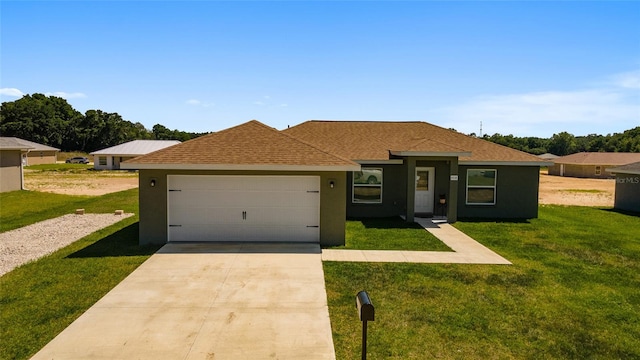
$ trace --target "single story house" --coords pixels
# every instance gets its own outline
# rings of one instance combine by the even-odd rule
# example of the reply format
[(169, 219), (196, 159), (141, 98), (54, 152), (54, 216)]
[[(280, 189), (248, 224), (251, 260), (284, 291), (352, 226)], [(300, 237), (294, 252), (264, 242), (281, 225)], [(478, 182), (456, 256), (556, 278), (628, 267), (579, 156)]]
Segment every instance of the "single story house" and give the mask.
[(449, 222), (455, 222), (460, 217), (505, 218), (536, 218), (538, 211), (539, 168), (549, 164), (532, 155), (423, 122), (311, 121), (280, 131), (255, 120), (121, 163), (123, 169), (139, 169), (140, 244), (180, 241), (294, 241), (317, 242), (323, 245), (339, 245), (345, 242), (345, 221), (347, 217), (374, 217), (403, 216), (409, 222), (417, 216), (444, 215)]
[(551, 153), (543, 153), (545, 154), (537, 155), (537, 156), (544, 161), (553, 161), (558, 158), (559, 158), (559, 156)]
[(640, 162), (636, 162), (618, 167), (605, 169), (609, 172), (615, 175), (616, 181), (615, 189), (614, 208), (620, 210), (636, 212), (640, 213)]
[(57, 155), (60, 149), (24, 139), (13, 137), (2, 137), (5, 139), (10, 139), (25, 146), (29, 150), (25, 150), (22, 154), (22, 161), (24, 166), (44, 164), (55, 164), (57, 160)]
[(155, 151), (163, 149), (180, 143), (180, 141), (174, 140), (135, 140), (118, 145), (93, 152), (89, 154), (94, 156), (94, 168), (102, 170), (107, 169), (117, 170), (121, 168), (119, 163), (138, 156), (145, 155)]
[(24, 189), (23, 164), (23, 155), (33, 148), (12, 137), (0, 137), (0, 192), (6, 192), (20, 190)]
[(549, 167), (549, 175), (583, 178), (613, 178), (614, 176), (605, 169), (640, 161), (640, 153), (606, 152), (581, 152), (553, 159), (554, 165)]

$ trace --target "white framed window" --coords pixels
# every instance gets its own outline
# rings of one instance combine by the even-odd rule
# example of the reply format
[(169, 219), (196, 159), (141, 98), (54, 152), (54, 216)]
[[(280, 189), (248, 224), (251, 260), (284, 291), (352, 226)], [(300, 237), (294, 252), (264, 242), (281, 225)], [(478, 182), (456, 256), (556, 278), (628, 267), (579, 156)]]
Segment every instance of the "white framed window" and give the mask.
[(496, 191), (497, 169), (467, 169), (466, 205), (495, 205), (496, 201)]
[(360, 171), (353, 172), (352, 181), (352, 203), (382, 203), (383, 168), (366, 167), (362, 167)]
[(100, 156), (98, 157), (99, 165), (102, 166), (106, 166), (107, 164), (107, 160), (106, 156)]
[(601, 175), (601, 166), (595, 166), (595, 175)]

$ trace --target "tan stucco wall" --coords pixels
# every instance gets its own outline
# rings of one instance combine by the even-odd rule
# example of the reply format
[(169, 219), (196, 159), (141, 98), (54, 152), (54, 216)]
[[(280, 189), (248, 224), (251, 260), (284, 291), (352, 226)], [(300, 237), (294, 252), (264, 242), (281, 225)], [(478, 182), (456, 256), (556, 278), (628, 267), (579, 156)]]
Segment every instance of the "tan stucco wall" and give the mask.
[[(139, 170), (140, 244), (163, 244), (167, 242), (167, 175), (276, 175), (315, 175), (320, 176), (321, 187), (320, 194), (320, 242), (321, 246), (343, 245), (345, 241), (346, 200), (346, 172), (280, 172), (240, 171), (178, 171), (156, 170)], [(332, 179), (335, 184), (332, 190), (329, 183)], [(150, 183), (154, 178), (156, 186), (151, 187)]]
[(10, 191), (21, 190), (22, 186), (21, 159), (21, 151), (17, 150), (2, 150), (0, 153), (0, 192), (6, 192)]
[(27, 165), (51, 164), (55, 164), (57, 159), (57, 151), (31, 151), (27, 153)]
[(614, 176), (610, 173), (605, 171), (605, 169), (617, 166), (617, 165), (606, 164), (600, 165), (599, 164), (601, 173), (600, 175), (596, 175), (596, 165), (586, 165), (564, 164), (564, 170), (562, 173), (561, 168), (562, 164), (555, 164), (550, 166), (548, 170), (549, 175), (563, 176), (567, 177), (586, 178), (613, 178)]

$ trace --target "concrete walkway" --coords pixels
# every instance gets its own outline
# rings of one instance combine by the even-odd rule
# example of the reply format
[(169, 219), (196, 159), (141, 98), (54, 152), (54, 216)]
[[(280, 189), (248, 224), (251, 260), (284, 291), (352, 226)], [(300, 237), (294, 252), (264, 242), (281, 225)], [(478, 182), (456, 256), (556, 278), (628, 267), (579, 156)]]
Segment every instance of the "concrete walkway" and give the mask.
[(416, 218), (415, 221), (453, 250), (455, 252), (439, 251), (403, 251), (381, 250), (356, 250), (322, 249), (322, 261), (365, 262), (397, 262), (420, 263), (448, 263), (471, 264), (512, 264), (510, 262), (447, 223), (441, 222), (435, 222), (430, 219), (424, 219)]
[(31, 359), (297, 359), (335, 359), (322, 266), (322, 260), (333, 261), (493, 264), (511, 264), (506, 260), (446, 223), (435, 223), (427, 219), (417, 219), (418, 223), (449, 246), (455, 252), (406, 251), (323, 250), (316, 244), (228, 244), (215, 243), (181, 244), (171, 243), (164, 246), (42, 349)]
[(167, 244), (82, 315), (32, 358), (35, 359), (317, 359), (335, 359), (319, 244)]

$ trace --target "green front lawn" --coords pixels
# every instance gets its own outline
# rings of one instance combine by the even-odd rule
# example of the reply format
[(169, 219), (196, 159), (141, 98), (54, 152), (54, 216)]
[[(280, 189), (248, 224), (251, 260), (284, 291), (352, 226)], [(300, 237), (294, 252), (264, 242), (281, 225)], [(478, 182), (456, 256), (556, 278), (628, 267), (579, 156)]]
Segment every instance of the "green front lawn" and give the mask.
[(393, 264), (324, 262), (325, 277), (337, 359), (356, 359), (360, 357), (361, 325), (357, 318), (354, 299), (358, 291), (367, 290), (375, 306), (377, 320), (369, 323), (369, 359), (635, 359), (640, 358), (640, 231), (640, 217), (589, 207), (544, 206), (540, 208), (540, 217), (529, 222), (457, 222), (456, 227), (513, 262), (513, 265)]
[(381, 250), (404, 250), (427, 251), (451, 251), (451, 249), (416, 223), (408, 223), (399, 217), (391, 218), (359, 219), (348, 220), (346, 223), (345, 238), (345, 245), (331, 248), (338, 249)]
[[(48, 256), (15, 269), (0, 278), (0, 359), (25, 359), (34, 354), (156, 251), (158, 247), (138, 247), (138, 216), (133, 216), (92, 234)], [(72, 212), (75, 208), (82, 207), (93, 213), (112, 212), (115, 208), (137, 213), (138, 205), (137, 189), (95, 197), (82, 197), (22, 191), (0, 194), (0, 203), (3, 231), (15, 228)]]
[(84, 208), (87, 213), (113, 213), (117, 208), (129, 213), (138, 213), (138, 188), (125, 191), (107, 194), (99, 197), (91, 196), (76, 196), (30, 191), (19, 191), (0, 193), (0, 232), (11, 230), (37, 222), (75, 212), (75, 209)]

